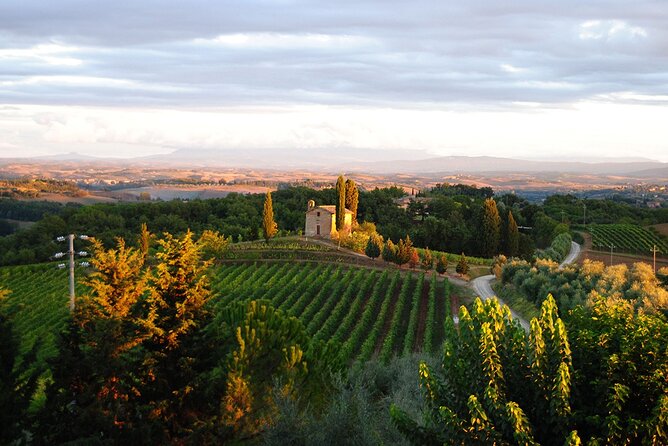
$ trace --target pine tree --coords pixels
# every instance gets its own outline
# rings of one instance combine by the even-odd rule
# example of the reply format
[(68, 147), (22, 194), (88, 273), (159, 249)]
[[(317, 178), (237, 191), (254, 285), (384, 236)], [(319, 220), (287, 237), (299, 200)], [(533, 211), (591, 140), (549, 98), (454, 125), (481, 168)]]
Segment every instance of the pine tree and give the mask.
[(277, 232), (277, 225), (274, 220), (273, 205), (272, 201), (271, 192), (268, 191), (265, 199), (263, 211), (263, 236), (265, 239), (267, 241), (275, 236)]
[(464, 275), (468, 274), (469, 268), (469, 266), (466, 258), (464, 254), (465, 253), (462, 253), (458, 262), (456, 266), (456, 272), (462, 275)]
[(357, 221), (357, 213), (359, 198), (359, 192), (356, 184), (354, 180), (348, 178), (345, 185), (345, 193), (346, 197), (345, 202), (345, 207), (352, 212), (353, 223)]
[(518, 255), (519, 251), (519, 232), (517, 224), (513, 216), (512, 211), (508, 211), (508, 223), (506, 241), (507, 239), (507, 249), (506, 249), (508, 257), (514, 257)]
[(489, 198), (485, 200), (483, 208), (480, 239), (481, 243), (481, 252), (484, 257), (492, 257), (499, 253), (500, 231), (501, 222), (496, 203), (493, 199)]
[(336, 189), (338, 197), (338, 203), (336, 209), (336, 228), (339, 232), (344, 226), (345, 220), (346, 198), (346, 181), (342, 175), (338, 177), (336, 185)]

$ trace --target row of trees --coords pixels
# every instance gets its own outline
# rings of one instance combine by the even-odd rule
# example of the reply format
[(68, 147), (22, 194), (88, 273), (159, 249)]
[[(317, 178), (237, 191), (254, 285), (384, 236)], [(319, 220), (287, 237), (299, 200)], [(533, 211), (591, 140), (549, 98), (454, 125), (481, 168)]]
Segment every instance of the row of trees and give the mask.
[[(365, 249), (365, 254), (370, 258), (374, 259), (381, 257), (385, 262), (395, 263), (400, 266), (407, 264), (411, 268), (415, 268), (419, 266), (427, 271), (435, 268), (439, 274), (443, 274), (447, 271), (448, 262), (447, 257), (443, 254), (436, 255), (436, 260), (428, 248), (421, 253), (414, 247), (409, 235), (399, 240), (399, 244), (394, 244), (390, 239), (384, 242), (381, 236), (376, 233), (372, 233), (369, 237)], [(456, 266), (456, 272), (463, 275), (469, 274), (469, 266), (465, 255), (462, 253)]]

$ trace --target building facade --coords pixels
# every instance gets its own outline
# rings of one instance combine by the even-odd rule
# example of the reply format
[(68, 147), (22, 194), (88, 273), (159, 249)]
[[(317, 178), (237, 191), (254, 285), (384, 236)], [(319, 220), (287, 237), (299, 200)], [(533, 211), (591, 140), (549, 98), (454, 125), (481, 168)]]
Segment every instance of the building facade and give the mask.
[[(317, 206), (313, 200), (310, 199), (306, 213), (304, 236), (313, 237), (334, 238), (336, 235), (336, 205), (325, 205)], [(345, 213), (343, 230), (346, 234), (350, 234), (352, 226), (352, 212), (346, 208)]]

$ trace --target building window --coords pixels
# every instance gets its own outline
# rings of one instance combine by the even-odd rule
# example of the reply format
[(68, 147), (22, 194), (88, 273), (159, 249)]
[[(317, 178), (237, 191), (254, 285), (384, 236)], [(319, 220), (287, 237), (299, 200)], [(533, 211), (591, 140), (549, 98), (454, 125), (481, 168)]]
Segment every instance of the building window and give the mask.
[(317, 225), (316, 228), (316, 235), (320, 235), (321, 231), (321, 229), (320, 225)]
[(317, 217), (320, 217), (320, 212), (317, 212)]

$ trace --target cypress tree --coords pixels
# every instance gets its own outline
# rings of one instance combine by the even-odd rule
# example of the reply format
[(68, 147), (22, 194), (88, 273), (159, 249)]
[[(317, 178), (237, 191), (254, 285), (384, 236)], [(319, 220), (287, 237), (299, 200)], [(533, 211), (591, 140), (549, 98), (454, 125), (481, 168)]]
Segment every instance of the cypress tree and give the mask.
[(463, 252), (460, 257), (459, 261), (456, 266), (456, 272), (462, 275), (466, 275), (467, 274), (469, 270), (469, 266), (466, 258)]
[(336, 210), (336, 229), (339, 230), (343, 229), (345, 218), (346, 194), (346, 181), (342, 175), (337, 178), (336, 188), (338, 196), (338, 202)]
[(273, 207), (271, 192), (267, 192), (264, 204), (263, 215), (263, 235), (266, 241), (267, 241), (275, 236), (277, 232), (277, 225), (274, 220)]
[(507, 239), (507, 252), (508, 256), (513, 257), (517, 256), (519, 249), (519, 233), (517, 225), (512, 213), (512, 211), (509, 211), (508, 216)]
[(381, 252), (382, 241), (376, 234), (372, 234), (369, 238), (365, 250), (365, 254), (370, 258), (374, 259), (380, 256)]
[(345, 207), (352, 212), (353, 223), (357, 221), (357, 213), (359, 198), (359, 193), (358, 189), (354, 180), (348, 179), (345, 185)]
[(447, 269), (448, 263), (447, 257), (445, 255), (441, 255), (437, 257), (436, 265), (436, 269), (437, 273), (442, 275), (442, 274), (446, 273)]
[(493, 199), (489, 198), (485, 200), (483, 209), (481, 229), (482, 231), (480, 239), (481, 243), (481, 252), (484, 257), (492, 257), (497, 254), (499, 250), (500, 234), (500, 229), (501, 223), (499, 214), (496, 203)]

